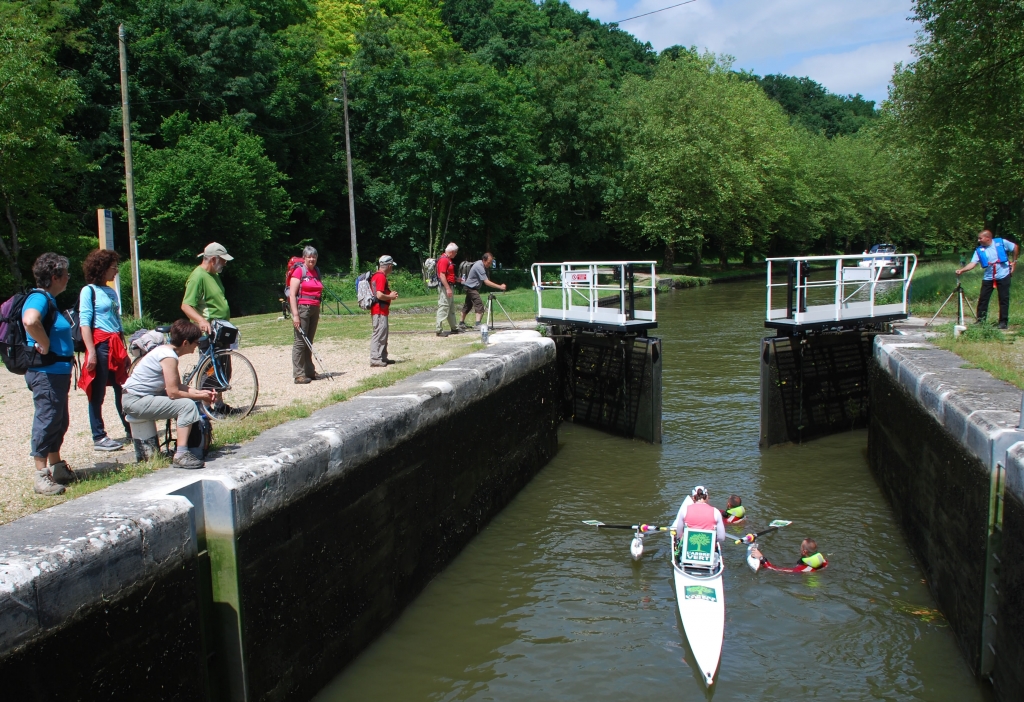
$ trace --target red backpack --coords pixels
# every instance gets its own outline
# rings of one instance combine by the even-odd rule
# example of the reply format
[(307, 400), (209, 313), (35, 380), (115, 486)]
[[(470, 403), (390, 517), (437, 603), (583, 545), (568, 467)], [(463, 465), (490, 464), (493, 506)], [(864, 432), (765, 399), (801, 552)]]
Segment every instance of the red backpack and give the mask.
[(292, 256), (289, 261), (286, 270), (285, 283), (285, 287), (288, 288), (290, 284), (290, 280), (295, 267), (304, 263), (304, 258), (300, 256)]

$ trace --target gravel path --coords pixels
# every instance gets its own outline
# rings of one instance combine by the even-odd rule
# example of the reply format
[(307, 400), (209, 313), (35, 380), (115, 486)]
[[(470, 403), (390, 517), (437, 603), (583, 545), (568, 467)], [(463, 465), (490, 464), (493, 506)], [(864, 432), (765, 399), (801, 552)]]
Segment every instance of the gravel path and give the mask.
[[(257, 372), (260, 388), (257, 412), (308, 399), (323, 399), (335, 391), (353, 387), (372, 374), (388, 373), (391, 368), (370, 368), (367, 339), (316, 341), (315, 346), (333, 377), (304, 385), (295, 385), (291, 373), (291, 346), (266, 346), (244, 347), (240, 350), (253, 364)], [(43, 508), (55, 502), (54, 498), (43, 498), (33, 493), (34, 465), (29, 454), (33, 403), (23, 377), (0, 370), (0, 408), (5, 416), (4, 429), (0, 434), (0, 524)], [(93, 451), (85, 393), (73, 387), (70, 399), (70, 426), (61, 454), (73, 468), (103, 467), (107, 464), (134, 462), (134, 454), (129, 445), (117, 452), (103, 453)], [(468, 351), (469, 344), (479, 340), (479, 335), (471, 334), (439, 338), (428, 332), (392, 334), (389, 346), (389, 356), (399, 362), (419, 363), (444, 359)], [(112, 392), (108, 389), (103, 413), (109, 435), (120, 442), (128, 440), (116, 415)]]

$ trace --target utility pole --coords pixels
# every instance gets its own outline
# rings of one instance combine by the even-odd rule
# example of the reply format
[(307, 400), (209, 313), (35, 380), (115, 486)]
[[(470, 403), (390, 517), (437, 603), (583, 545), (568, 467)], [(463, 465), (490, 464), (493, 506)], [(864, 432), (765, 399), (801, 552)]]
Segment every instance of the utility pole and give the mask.
[(131, 269), (134, 314), (137, 319), (142, 318), (142, 309), (137, 246), (137, 228), (134, 189), (133, 166), (130, 126), (130, 115), (125, 30), (122, 23), (118, 32), (119, 42), (120, 76), (126, 185), (126, 191), (129, 232), (129, 250)]
[(350, 140), (347, 94), (347, 71), (343, 70), (342, 75), (344, 121), (347, 165), (347, 178), (351, 248), (352, 272), (354, 277), (358, 275), (359, 262), (358, 258), (354, 202), (352, 162)]

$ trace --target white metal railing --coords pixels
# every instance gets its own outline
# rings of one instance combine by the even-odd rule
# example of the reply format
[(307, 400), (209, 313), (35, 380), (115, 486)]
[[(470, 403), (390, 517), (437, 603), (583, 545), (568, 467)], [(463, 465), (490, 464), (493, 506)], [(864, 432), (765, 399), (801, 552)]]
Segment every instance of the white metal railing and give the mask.
[[(885, 316), (907, 314), (910, 283), (917, 264), (916, 254), (879, 253), (837, 256), (811, 256), (767, 259), (767, 322), (796, 325), (827, 322), (837, 322)], [(773, 275), (786, 274), (785, 282), (773, 282)], [(812, 271), (812, 264), (817, 264), (818, 268)]]
[[(531, 268), (533, 287), (537, 297), (537, 316), (570, 321), (628, 326), (633, 321), (656, 321), (656, 291), (657, 281), (654, 261), (585, 261), (583, 262), (534, 263)], [(645, 300), (650, 299), (650, 309), (636, 309), (637, 292)], [(545, 306), (545, 292), (549, 292), (547, 303), (552, 303), (552, 291), (558, 291), (559, 307)], [(619, 298), (616, 306), (602, 306), (601, 302), (614, 297)]]

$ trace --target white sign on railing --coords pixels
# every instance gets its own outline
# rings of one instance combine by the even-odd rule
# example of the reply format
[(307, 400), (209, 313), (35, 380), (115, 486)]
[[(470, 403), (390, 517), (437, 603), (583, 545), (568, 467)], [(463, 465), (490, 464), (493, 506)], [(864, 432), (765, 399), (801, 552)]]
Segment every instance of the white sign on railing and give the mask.
[[(649, 328), (655, 326), (655, 300), (657, 280), (654, 261), (603, 261), (595, 262), (536, 263), (530, 268), (537, 299), (537, 316), (544, 319), (593, 324), (604, 327)], [(557, 299), (560, 303), (558, 307), (551, 306)]]
[(585, 271), (570, 271), (563, 273), (563, 280), (571, 284), (590, 284), (593, 278), (592, 273), (589, 270)]

